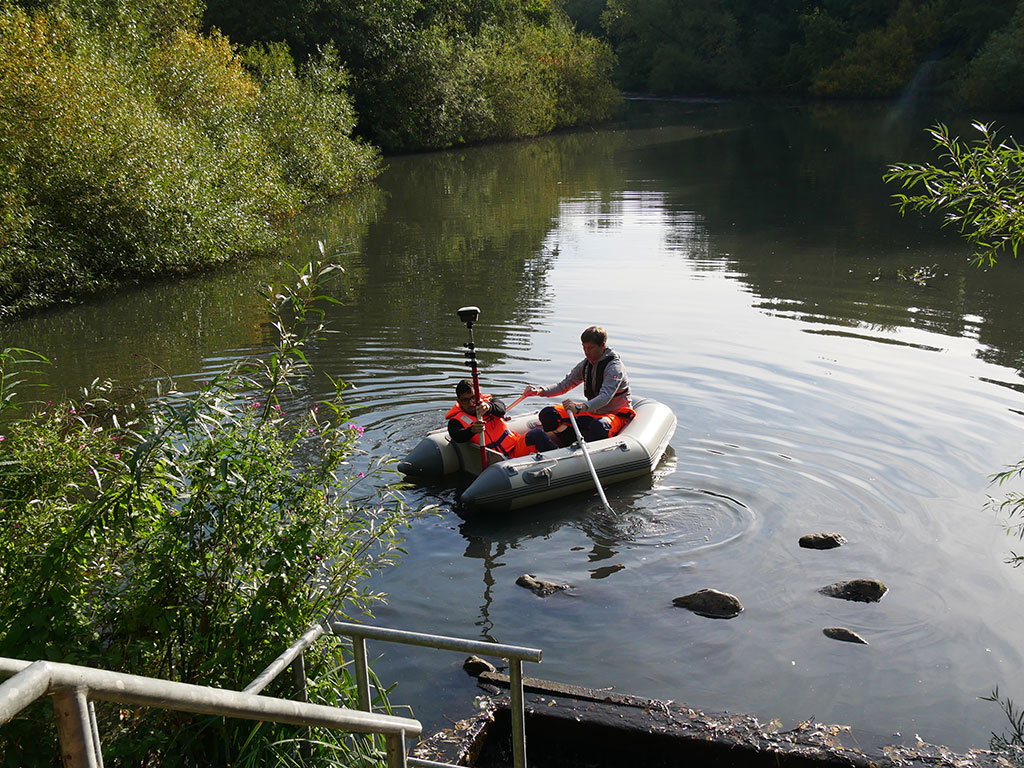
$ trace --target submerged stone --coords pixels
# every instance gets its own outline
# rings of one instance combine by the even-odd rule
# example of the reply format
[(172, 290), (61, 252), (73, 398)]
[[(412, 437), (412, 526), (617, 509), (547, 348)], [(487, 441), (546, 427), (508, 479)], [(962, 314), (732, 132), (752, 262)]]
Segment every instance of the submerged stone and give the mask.
[(840, 546), (848, 541), (842, 535), (836, 532), (819, 532), (802, 536), (799, 540), (799, 547), (822, 550), (835, 548)]
[(467, 658), (463, 665), (463, 669), (470, 675), (476, 677), (486, 672), (493, 673), (497, 671), (495, 666), (490, 662), (475, 655)]
[(887, 591), (886, 585), (881, 581), (874, 579), (856, 579), (834, 583), (818, 590), (823, 594), (832, 597), (854, 601), (867, 602), (878, 602)]
[(713, 589), (702, 589), (696, 592), (673, 599), (673, 604), (687, 609), (704, 617), (726, 619), (734, 617), (744, 610), (739, 600), (734, 595)]
[(868, 645), (869, 643), (862, 637), (858, 634), (850, 630), (843, 627), (827, 627), (823, 629), (823, 634), (829, 638), (841, 641)]
[(558, 591), (564, 590), (569, 588), (569, 584), (562, 584), (538, 579), (530, 574), (522, 574), (516, 581), (517, 585), (522, 586), (531, 590), (536, 594), (542, 597), (546, 597)]

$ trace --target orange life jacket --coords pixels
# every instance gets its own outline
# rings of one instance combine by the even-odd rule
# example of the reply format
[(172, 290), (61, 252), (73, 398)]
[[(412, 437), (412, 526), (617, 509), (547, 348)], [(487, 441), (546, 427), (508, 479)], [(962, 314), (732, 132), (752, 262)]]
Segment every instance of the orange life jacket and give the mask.
[[(589, 416), (598, 419), (606, 419), (610, 422), (609, 437), (613, 437), (618, 433), (636, 417), (636, 411), (628, 407), (612, 413), (598, 414), (584, 411), (576, 415), (578, 419), (579, 416)], [(560, 423), (571, 426), (567, 412), (561, 404), (552, 406), (559, 415)]]
[[(504, 419), (488, 414), (483, 419), (485, 426), (483, 434), (486, 448), (498, 451), (507, 458), (528, 454), (529, 450), (521, 436), (509, 429)], [(446, 419), (454, 419), (467, 428), (477, 420), (474, 414), (466, 413), (457, 402), (446, 415)], [(480, 445), (479, 435), (472, 435), (471, 442)], [(480, 397), (485, 402), (491, 400), (491, 395), (485, 393)]]

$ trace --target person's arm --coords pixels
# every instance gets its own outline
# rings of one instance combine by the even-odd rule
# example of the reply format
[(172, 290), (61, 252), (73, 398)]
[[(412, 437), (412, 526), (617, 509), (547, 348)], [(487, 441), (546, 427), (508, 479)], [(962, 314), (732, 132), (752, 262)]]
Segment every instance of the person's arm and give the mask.
[(472, 426), (465, 427), (456, 419), (449, 419), (447, 424), (449, 435), (454, 442), (461, 443), (469, 442), (474, 434)]
[(583, 380), (585, 360), (578, 363), (559, 383), (546, 387), (533, 389), (540, 390), (534, 393), (545, 397), (552, 397), (566, 393), (580, 384)]

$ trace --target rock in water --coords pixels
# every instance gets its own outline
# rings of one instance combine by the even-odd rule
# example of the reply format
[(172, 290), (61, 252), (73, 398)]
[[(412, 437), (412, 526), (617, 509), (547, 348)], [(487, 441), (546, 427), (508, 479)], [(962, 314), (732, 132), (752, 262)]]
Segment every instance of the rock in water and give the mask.
[(832, 597), (854, 601), (867, 602), (878, 602), (887, 591), (886, 585), (881, 581), (874, 579), (856, 579), (834, 583), (818, 590), (823, 594)]
[(530, 589), (536, 594), (542, 597), (548, 596), (558, 591), (568, 589), (569, 585), (552, 582), (538, 579), (530, 574), (523, 574), (516, 580), (516, 584)]
[(477, 656), (469, 656), (463, 664), (463, 668), (470, 676), (477, 677), (484, 672), (495, 673), (497, 668), (490, 662)]
[(836, 532), (820, 532), (802, 536), (799, 540), (799, 547), (823, 550), (839, 547), (847, 541), (841, 534)]
[(841, 627), (827, 627), (823, 629), (823, 634), (832, 639), (841, 641), (868, 645), (868, 642), (858, 634), (848, 629)]
[(733, 595), (713, 589), (702, 589), (696, 592), (673, 599), (673, 605), (686, 608), (693, 612), (706, 617), (727, 619), (734, 617), (744, 610), (738, 598)]

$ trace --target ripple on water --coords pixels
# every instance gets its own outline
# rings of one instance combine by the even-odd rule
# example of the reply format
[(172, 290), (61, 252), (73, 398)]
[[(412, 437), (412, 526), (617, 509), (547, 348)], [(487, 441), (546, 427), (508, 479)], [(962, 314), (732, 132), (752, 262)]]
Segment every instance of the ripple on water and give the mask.
[(642, 548), (672, 548), (674, 554), (695, 552), (724, 545), (738, 538), (756, 525), (756, 514), (740, 501), (722, 494), (707, 490), (676, 485), (658, 485), (636, 499), (622, 512), (614, 516), (602, 516), (590, 519), (587, 527), (593, 534), (617, 541), (624, 545)]

